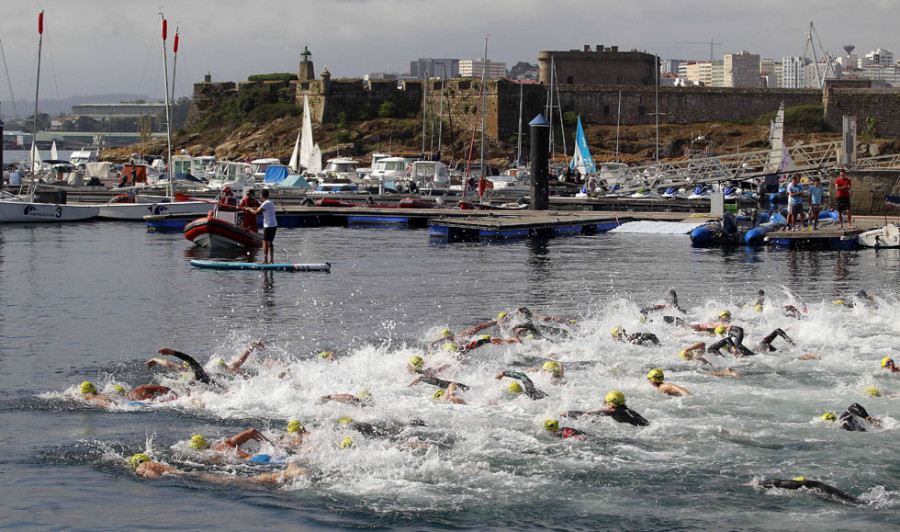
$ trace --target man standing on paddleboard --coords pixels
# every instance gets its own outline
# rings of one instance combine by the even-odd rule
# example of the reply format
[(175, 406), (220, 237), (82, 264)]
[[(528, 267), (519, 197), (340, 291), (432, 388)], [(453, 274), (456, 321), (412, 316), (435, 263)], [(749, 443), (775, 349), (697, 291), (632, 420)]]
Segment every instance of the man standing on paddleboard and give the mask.
[(264, 229), (263, 242), (263, 249), (264, 259), (262, 264), (270, 264), (274, 263), (274, 247), (273, 243), (277, 227), (277, 221), (274, 204), (269, 198), (269, 190), (264, 188), (261, 192), (261, 196), (263, 200), (262, 205), (255, 209), (245, 207), (245, 211), (254, 215), (263, 214), (263, 225)]

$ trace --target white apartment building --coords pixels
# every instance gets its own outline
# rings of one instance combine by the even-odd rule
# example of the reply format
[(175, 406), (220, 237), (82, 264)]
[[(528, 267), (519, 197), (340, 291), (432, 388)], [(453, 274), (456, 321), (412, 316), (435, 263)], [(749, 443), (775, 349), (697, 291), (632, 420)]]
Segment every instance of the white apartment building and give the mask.
[(462, 77), (481, 78), (486, 63), (487, 69), (485, 74), (487, 79), (494, 79), (506, 77), (506, 63), (501, 61), (495, 61), (480, 59), (474, 60), (459, 60), (459, 75)]
[(794, 57), (784, 57), (782, 60), (782, 88), (806, 88), (806, 74), (805, 67), (809, 60), (802, 57), (792, 56)]
[(872, 66), (894, 66), (894, 57), (892, 52), (880, 48), (866, 53), (864, 62), (859, 67)]
[(760, 73), (761, 67), (760, 56), (756, 54), (751, 54), (745, 51), (742, 51), (736, 54), (724, 54), (723, 71), (724, 77), (722, 86), (726, 87), (745, 88), (757, 88), (760, 84)]

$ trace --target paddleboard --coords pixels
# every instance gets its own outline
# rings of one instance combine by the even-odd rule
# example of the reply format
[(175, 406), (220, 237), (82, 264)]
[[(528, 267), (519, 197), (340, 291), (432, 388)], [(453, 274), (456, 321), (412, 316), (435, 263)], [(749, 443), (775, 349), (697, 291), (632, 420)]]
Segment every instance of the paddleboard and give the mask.
[(330, 263), (318, 263), (302, 264), (280, 263), (265, 264), (242, 262), (216, 261), (214, 260), (199, 260), (195, 259), (190, 261), (190, 265), (200, 268), (226, 270), (252, 270), (283, 271), (298, 272), (319, 271), (330, 272), (331, 267)]

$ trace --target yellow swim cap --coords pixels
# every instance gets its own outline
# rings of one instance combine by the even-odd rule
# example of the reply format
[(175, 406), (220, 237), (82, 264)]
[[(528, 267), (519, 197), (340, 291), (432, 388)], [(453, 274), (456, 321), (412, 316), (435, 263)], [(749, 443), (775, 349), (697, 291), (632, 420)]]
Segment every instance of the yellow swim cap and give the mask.
[(625, 406), (625, 397), (623, 393), (619, 391), (610, 391), (605, 398), (606, 403), (612, 406)]
[(880, 391), (877, 387), (873, 386), (869, 386), (863, 389), (863, 393), (865, 396), (874, 397), (878, 397), (882, 396)]
[(337, 420), (339, 424), (348, 424), (354, 421), (353, 420), (352, 418), (347, 416), (343, 416), (345, 417), (342, 417)]
[(481, 336), (481, 339), (486, 340), (490, 340), (491, 338), (492, 337), (488, 334), (485, 334)]
[(757, 304), (754, 308), (755, 311), (757, 312), (761, 312), (764, 310), (762, 304)]
[(83, 381), (79, 387), (80, 393), (84, 394), (88, 394), (95, 393), (96, 389), (94, 385), (89, 381)]
[(555, 377), (559, 377), (561, 372), (559, 363), (555, 361), (548, 361), (543, 364), (543, 369), (551, 374)]
[(342, 450), (347, 449), (351, 449), (356, 447), (354, 442), (352, 438), (350, 437), (346, 437), (341, 441), (340, 445), (340, 449)]
[(451, 342), (445, 342), (442, 348), (446, 351), (457, 351), (459, 350), (459, 346), (455, 343)]
[(612, 329), (611, 333), (614, 338), (619, 339), (624, 338), (625, 334), (623, 327), (619, 325), (618, 325)]
[(144, 453), (137, 453), (129, 458), (128, 461), (131, 466), (136, 469), (140, 464), (146, 462), (151, 461), (148, 455)]
[(421, 356), (415, 355), (408, 360), (408, 364), (413, 368), (418, 371), (422, 370), (424, 366), (424, 360)]
[(893, 363), (893, 361), (891, 357), (884, 357), (881, 362), (881, 366), (882, 368), (886, 368), (887, 367)]
[(714, 331), (716, 335), (722, 335), (726, 333), (728, 329), (725, 325), (720, 325), (715, 328), (715, 331)]
[(445, 391), (443, 389), (439, 389), (434, 392), (432, 396), (433, 400), (438, 401), (445, 395)]
[(819, 417), (824, 420), (830, 422), (834, 422), (837, 420), (837, 416), (833, 413), (832, 412), (828, 412)]
[(554, 420), (548, 419), (544, 421), (543, 425), (545, 430), (550, 431), (554, 431), (558, 430), (559, 426), (559, 424), (558, 420)]
[(193, 436), (190, 440), (190, 446), (197, 450), (203, 450), (208, 449), (209, 445), (206, 439), (201, 435), (198, 434)]
[(184, 368), (189, 368), (190, 366), (188, 362), (187, 361), (183, 361), (182, 366)]
[(514, 381), (509, 384), (507, 388), (510, 392), (517, 394), (519, 394), (523, 392), (523, 388), (522, 387), (519, 383)]
[(730, 320), (732, 316), (731, 315), (730, 311), (726, 310), (723, 311), (719, 313), (719, 318), (722, 319), (726, 320)]
[(837, 299), (833, 301), (834, 306), (835, 305), (844, 305), (845, 303), (846, 302), (842, 299)]
[(317, 356), (324, 359), (324, 358), (328, 358), (332, 353), (328, 351), (322, 351), (317, 354)]
[(447, 337), (451, 337), (453, 336), (453, 332), (449, 329), (446, 329), (446, 328), (441, 331), (441, 336), (445, 338)]
[(680, 353), (680, 357), (687, 360), (688, 358), (689, 360), (687, 353), (687, 349), (683, 349)]
[(226, 362), (222, 359), (221, 358), (217, 360), (217, 365), (221, 367), (227, 367), (227, 366)]
[(113, 387), (117, 394), (124, 396), (127, 393), (124, 387), (120, 384), (115, 384)]
[(793, 480), (796, 481), (804, 481), (809, 480), (805, 477), (801, 477), (803, 476), (799, 477), (794, 477)]
[(305, 429), (302, 423), (297, 420), (290, 420), (287, 425), (287, 433), (294, 433), (305, 432)]
[(500, 312), (498, 315), (497, 319), (498, 321), (501, 320), (506, 317), (507, 314), (504, 312)]
[(361, 401), (371, 401), (372, 397), (371, 393), (367, 390), (363, 390), (356, 395), (356, 398)]
[(662, 383), (664, 380), (664, 372), (658, 368), (653, 368), (648, 374), (648, 379), (655, 383)]

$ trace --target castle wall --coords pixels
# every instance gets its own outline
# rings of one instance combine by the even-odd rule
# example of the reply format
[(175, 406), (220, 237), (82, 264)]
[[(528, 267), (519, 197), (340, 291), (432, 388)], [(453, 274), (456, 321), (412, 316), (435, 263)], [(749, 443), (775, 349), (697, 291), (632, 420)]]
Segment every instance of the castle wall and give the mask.
[(860, 136), (874, 136), (885, 137), (900, 136), (900, 89), (865, 89), (843, 88), (830, 88), (825, 91), (823, 100), (825, 107), (825, 117), (827, 122), (837, 130), (841, 129), (843, 115), (857, 116), (857, 130)]

